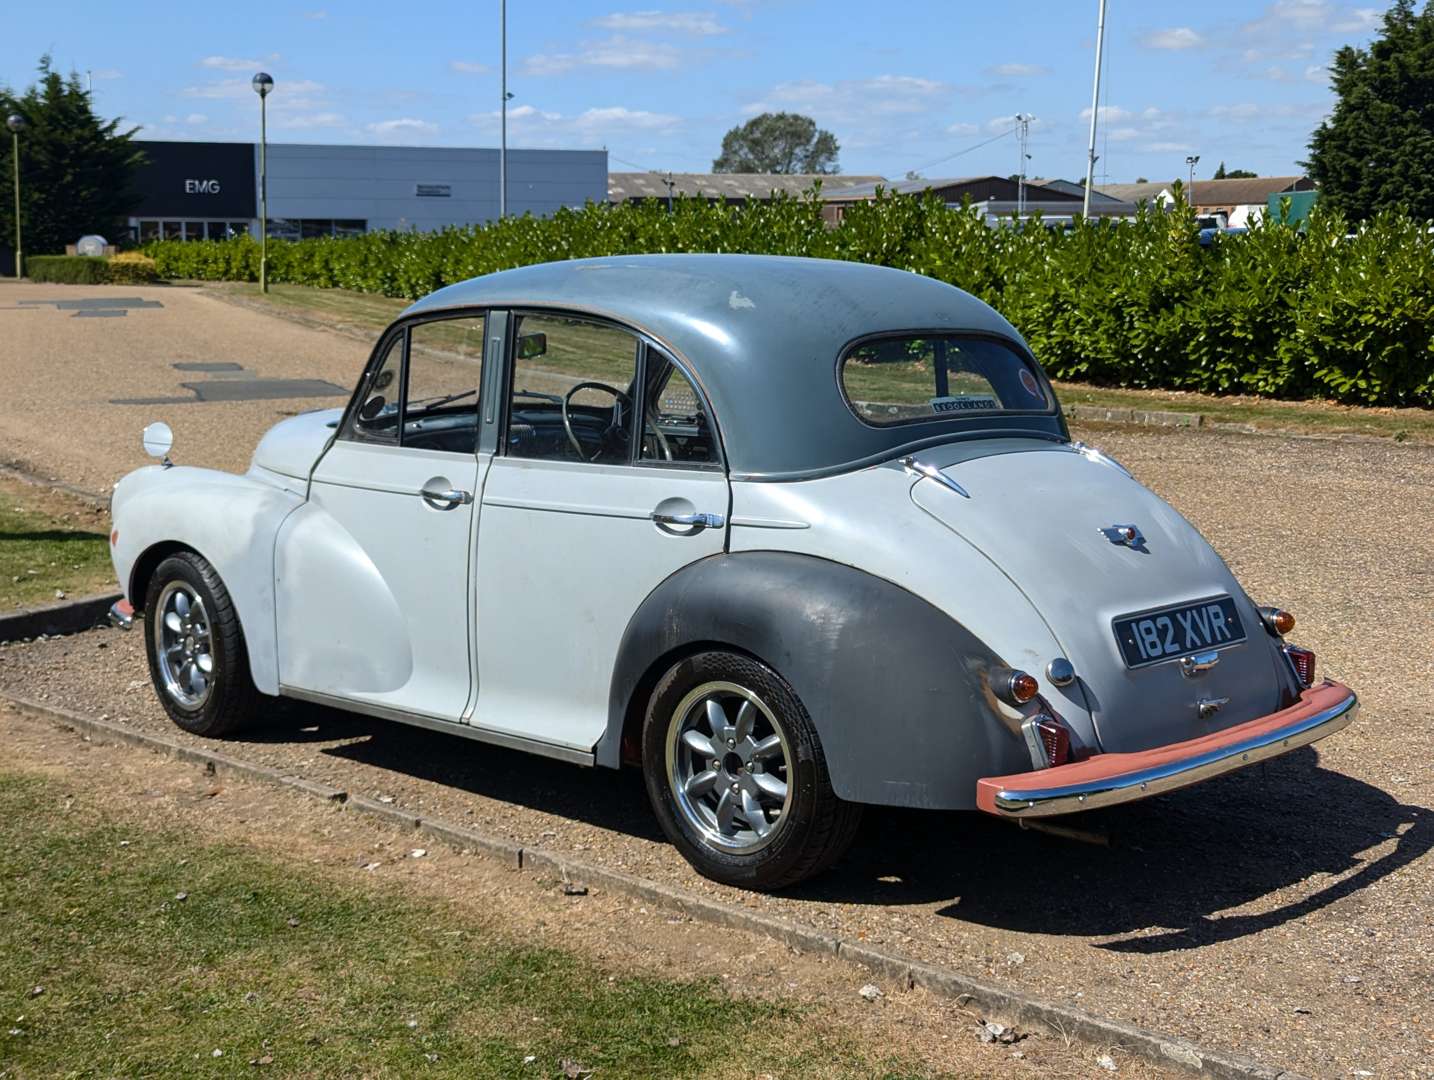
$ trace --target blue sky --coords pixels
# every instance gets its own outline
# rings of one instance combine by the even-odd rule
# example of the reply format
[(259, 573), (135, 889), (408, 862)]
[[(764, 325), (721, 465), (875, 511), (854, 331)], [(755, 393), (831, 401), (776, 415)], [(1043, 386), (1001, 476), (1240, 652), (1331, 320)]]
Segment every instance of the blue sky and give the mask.
[[(726, 129), (765, 109), (806, 112), (839, 137), (843, 172), (936, 177), (1016, 172), (1019, 163), (1011, 116), (1031, 113), (1030, 175), (1077, 178), (1084, 172), (1097, 0), (1027, 0), (1023, 3), (819, 0), (509, 0), (510, 146), (608, 148), (611, 169), (708, 170)], [(497, 144), (499, 38), (497, 0), (339, 1), (188, 3), (72, 1), (11, 6), (0, 46), (0, 83), (27, 85), (39, 54), (50, 50), (58, 66), (91, 73), (98, 110), (140, 125), (150, 138), (252, 140), (257, 132), (257, 101), (247, 82), (260, 66), (277, 79), (270, 103), (270, 136), (274, 141), (476, 146)], [(1332, 103), (1325, 66), (1339, 44), (1367, 42), (1376, 31), (1385, 0), (1214, 0), (1174, 3), (1110, 0), (1097, 177), (1114, 181), (1181, 176), (1186, 154), (1201, 154), (1200, 176), (1220, 163), (1272, 173), (1296, 172), (1310, 132)]]

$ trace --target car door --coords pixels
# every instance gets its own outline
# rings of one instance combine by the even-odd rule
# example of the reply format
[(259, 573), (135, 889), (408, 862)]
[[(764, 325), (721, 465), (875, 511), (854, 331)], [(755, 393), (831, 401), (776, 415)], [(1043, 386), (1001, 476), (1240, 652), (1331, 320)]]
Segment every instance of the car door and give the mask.
[(276, 588), (281, 680), (283, 688), (457, 721), (469, 708), (472, 691), (472, 555), (478, 491), (491, 454), (479, 452), (480, 411), (486, 321), (480, 313), (413, 323), (398, 328), (384, 344), (332, 444), (312, 472), (308, 502), (284, 524), (276, 554)]
[(610, 680), (619, 644), (629, 619), (649, 592), (678, 568), (724, 550), (730, 493), (714, 423), (688, 375), (657, 347), (625, 327), (559, 313), (515, 312), (501, 448), (486, 477), (478, 530), (478, 698), (473, 723), (486, 729), (581, 751), (592, 748), (606, 729)]

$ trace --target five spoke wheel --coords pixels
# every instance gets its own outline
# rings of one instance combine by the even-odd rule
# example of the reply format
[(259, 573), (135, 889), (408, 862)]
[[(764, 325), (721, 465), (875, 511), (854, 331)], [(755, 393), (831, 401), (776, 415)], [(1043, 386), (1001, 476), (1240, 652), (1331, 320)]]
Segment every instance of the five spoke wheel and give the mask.
[(673, 710), (667, 736), (667, 766), (669, 783), (681, 814), (714, 846), (736, 853), (754, 852), (770, 842), (790, 803), (788, 777), (792, 753), (770, 707), (750, 690), (730, 681), (707, 682), (690, 691)]
[(203, 601), (185, 581), (175, 580), (167, 584), (160, 596), (153, 622), (157, 660), (166, 693), (177, 703), (188, 710), (202, 708), (210, 693), (215, 667), (210, 621)]

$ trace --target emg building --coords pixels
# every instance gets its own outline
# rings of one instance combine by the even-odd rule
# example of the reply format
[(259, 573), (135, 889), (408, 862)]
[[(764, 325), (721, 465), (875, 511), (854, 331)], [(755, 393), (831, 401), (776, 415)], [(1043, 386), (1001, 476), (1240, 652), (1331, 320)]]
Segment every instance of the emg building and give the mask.
[[(480, 224), (499, 217), (499, 151), (495, 149), (429, 148), (288, 144), (267, 145), (268, 227), (270, 237), (285, 239), (352, 235), (376, 229), (432, 230), (451, 225)], [(256, 143), (137, 141), (149, 161), (136, 172), (135, 189), (143, 197), (128, 220), (135, 238), (142, 242), (157, 239), (219, 239), (258, 229), (259, 150)], [(607, 201), (607, 151), (510, 149), (507, 153), (507, 211), (510, 216), (551, 214), (560, 207)]]

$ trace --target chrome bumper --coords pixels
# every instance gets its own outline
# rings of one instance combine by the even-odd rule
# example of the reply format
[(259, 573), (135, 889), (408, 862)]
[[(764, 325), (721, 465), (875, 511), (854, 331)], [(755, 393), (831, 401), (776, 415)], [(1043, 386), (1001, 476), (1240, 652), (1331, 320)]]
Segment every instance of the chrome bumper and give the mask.
[(1040, 771), (977, 781), (978, 808), (1000, 816), (1016, 818), (1056, 816), (1145, 798), (1196, 783), (1308, 745), (1350, 725), (1358, 711), (1356, 694), (1341, 684), (1328, 681), (1303, 693), (1297, 705), (1211, 735), (1141, 753), (1096, 755), (1083, 761)]
[(108, 619), (111, 625), (119, 629), (127, 631), (132, 628), (135, 615), (134, 607), (126, 600), (122, 599), (110, 607), (108, 614)]

